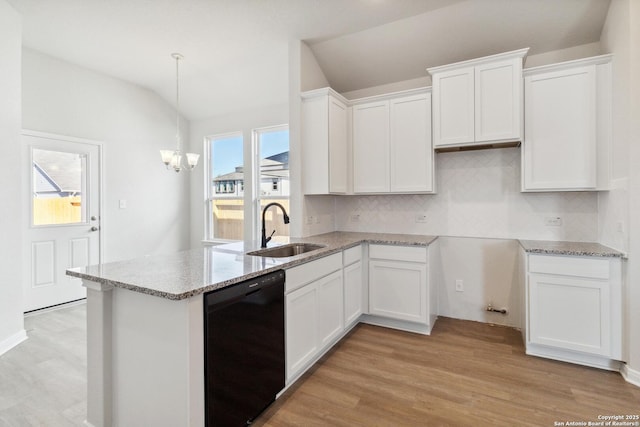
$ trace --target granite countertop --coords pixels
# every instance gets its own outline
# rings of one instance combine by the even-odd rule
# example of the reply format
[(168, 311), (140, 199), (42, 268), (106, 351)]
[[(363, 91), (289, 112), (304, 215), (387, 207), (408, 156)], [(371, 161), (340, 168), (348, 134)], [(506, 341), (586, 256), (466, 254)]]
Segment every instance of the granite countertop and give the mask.
[[(421, 246), (429, 246), (438, 236), (373, 233), (334, 232), (303, 238), (288, 240), (292, 243), (303, 242), (324, 245), (322, 249), (291, 257), (279, 258), (245, 255), (248, 252), (259, 249), (259, 242), (241, 242), (184, 251), (172, 254), (151, 256), (125, 261), (102, 264), (67, 270), (67, 275), (93, 281), (107, 285), (174, 300), (181, 300), (277, 270), (302, 264), (363, 243), (370, 243)], [(284, 243), (271, 243), (267, 246), (274, 247)]]
[(538, 254), (569, 255), (580, 256), (605, 257), (625, 257), (625, 254), (598, 243), (586, 242), (553, 241), (519, 240), (519, 242), (526, 252)]

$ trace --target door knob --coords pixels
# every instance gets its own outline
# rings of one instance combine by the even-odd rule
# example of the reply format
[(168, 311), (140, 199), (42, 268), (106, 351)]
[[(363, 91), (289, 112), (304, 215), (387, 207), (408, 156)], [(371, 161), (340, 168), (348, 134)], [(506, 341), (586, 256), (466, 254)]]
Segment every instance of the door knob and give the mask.
[(95, 226), (92, 226), (90, 229), (90, 231), (94, 232), (99, 230), (99, 227)]

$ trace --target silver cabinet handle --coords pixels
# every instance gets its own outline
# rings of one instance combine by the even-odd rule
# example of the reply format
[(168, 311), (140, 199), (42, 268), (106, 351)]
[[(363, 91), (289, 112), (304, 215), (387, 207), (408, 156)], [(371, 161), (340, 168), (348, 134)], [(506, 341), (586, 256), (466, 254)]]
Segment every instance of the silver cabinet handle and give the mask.
[(91, 219), (93, 221), (97, 220), (97, 217), (95, 216), (91, 216), (90, 220)]
[(90, 231), (94, 232), (99, 230), (99, 227), (93, 226), (90, 229)]

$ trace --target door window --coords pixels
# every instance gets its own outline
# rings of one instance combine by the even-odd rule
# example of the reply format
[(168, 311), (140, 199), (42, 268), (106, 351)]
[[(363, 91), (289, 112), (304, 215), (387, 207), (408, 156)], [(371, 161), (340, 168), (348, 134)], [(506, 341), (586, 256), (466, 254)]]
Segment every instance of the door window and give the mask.
[(86, 194), (86, 172), (87, 156), (83, 153), (78, 153), (55, 151), (37, 148), (32, 148), (32, 225), (39, 226), (84, 223), (87, 217), (87, 207), (84, 199)]

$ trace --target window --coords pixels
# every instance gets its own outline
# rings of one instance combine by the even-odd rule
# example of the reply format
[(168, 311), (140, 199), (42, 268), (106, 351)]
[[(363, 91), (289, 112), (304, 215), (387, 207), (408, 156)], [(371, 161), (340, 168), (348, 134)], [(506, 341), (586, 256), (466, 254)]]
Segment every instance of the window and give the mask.
[(87, 173), (87, 159), (86, 154), (57, 151), (35, 148), (32, 151), (32, 209), (33, 215), (31, 223), (35, 226), (43, 225), (76, 224), (87, 221), (87, 207), (83, 200), (85, 196)]
[[(273, 202), (279, 203), (290, 213), (289, 197), (290, 193), (289, 176), (289, 130), (287, 125), (254, 130), (254, 137), (260, 173), (256, 173), (259, 191), (257, 192), (258, 220), (261, 221), (261, 213), (265, 206)], [(289, 225), (284, 224), (282, 210), (275, 208), (270, 208), (265, 215), (266, 220), (265, 227), (268, 236), (275, 229), (275, 236), (289, 236)], [(261, 227), (258, 223), (258, 233)]]
[[(206, 195), (206, 240), (228, 240), (259, 239), (261, 226), (261, 211), (268, 203), (275, 202), (279, 203), (289, 212), (289, 136), (288, 125), (253, 130), (253, 144), (245, 146), (241, 132), (208, 137), (205, 141), (207, 182)], [(268, 233), (275, 229), (275, 236), (289, 236), (289, 226), (284, 224), (282, 211), (273, 207), (266, 214), (266, 228)], [(255, 155), (251, 164), (251, 170), (245, 171), (246, 160), (251, 158), (249, 150)], [(252, 222), (245, 225), (245, 219)]]
[(244, 232), (244, 198), (241, 192), (236, 192), (236, 182), (242, 182), (244, 165), (243, 140), (241, 132), (210, 137), (206, 141), (208, 181), (206, 207), (207, 220), (206, 225), (208, 239), (231, 240), (242, 240)]

